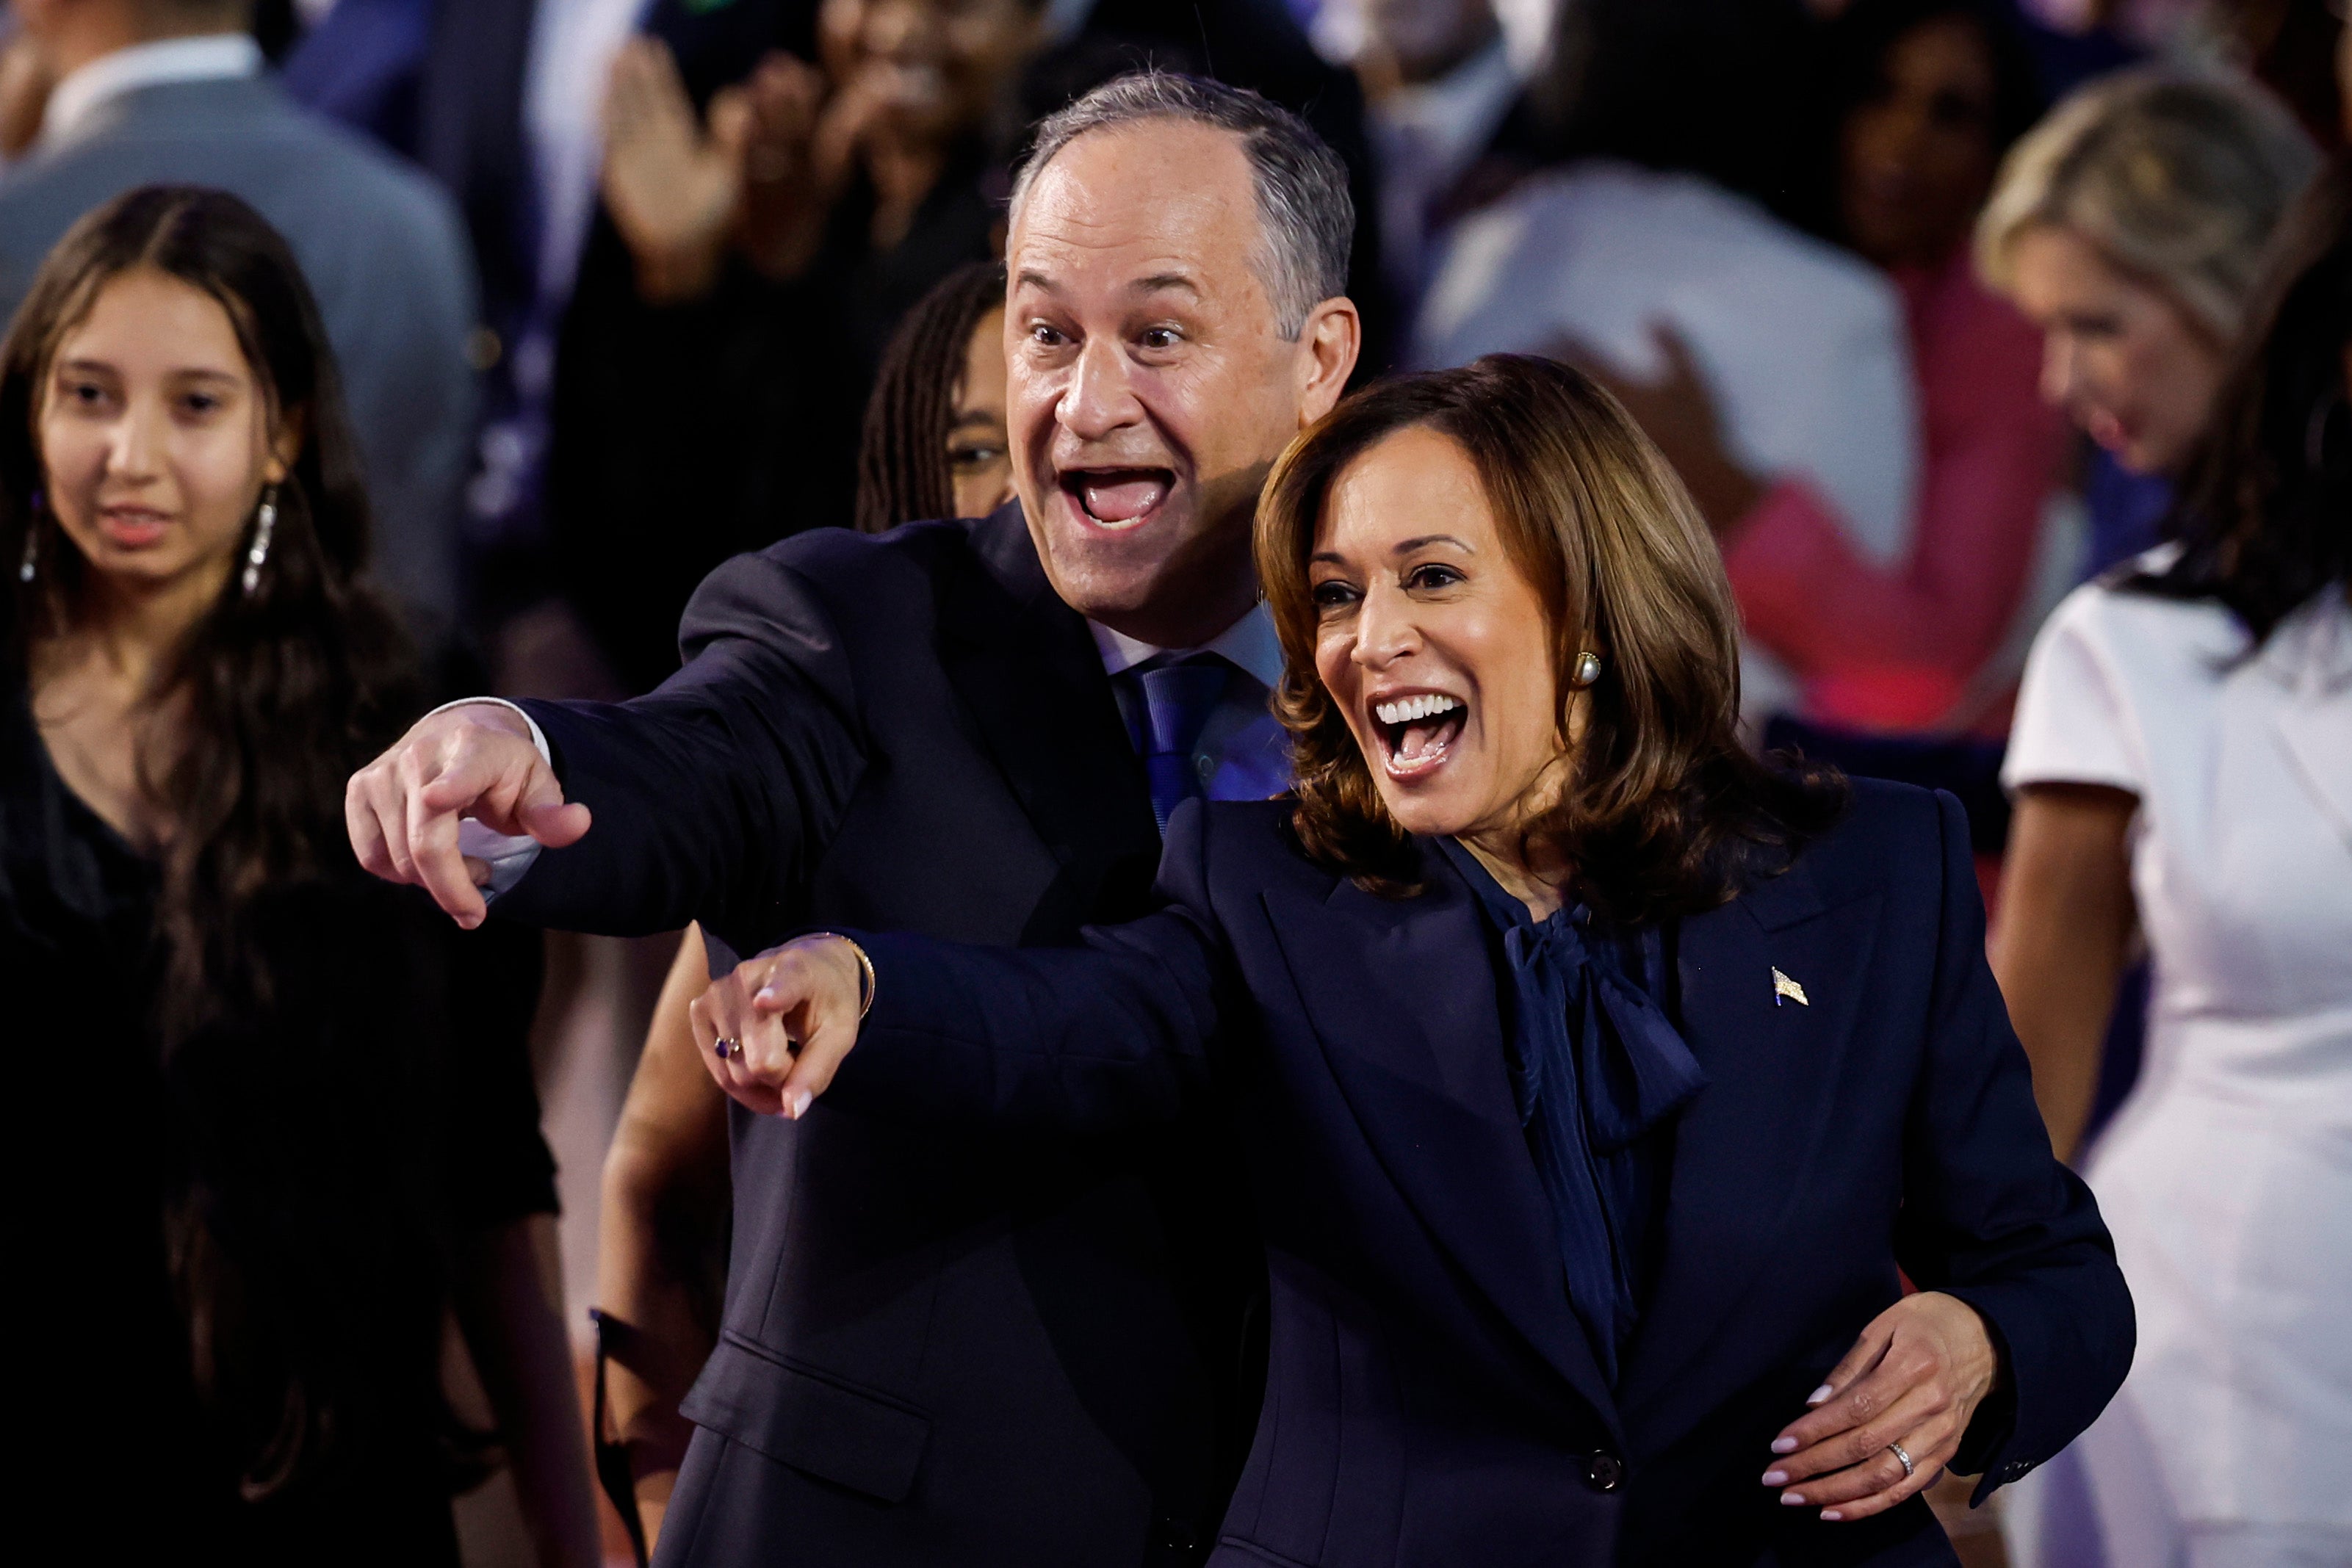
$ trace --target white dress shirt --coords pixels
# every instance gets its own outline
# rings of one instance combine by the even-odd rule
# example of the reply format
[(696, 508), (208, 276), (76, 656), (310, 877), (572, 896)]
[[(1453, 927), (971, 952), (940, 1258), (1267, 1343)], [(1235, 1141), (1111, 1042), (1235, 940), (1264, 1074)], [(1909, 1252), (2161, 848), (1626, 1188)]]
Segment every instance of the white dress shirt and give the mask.
[(106, 103), (141, 89), (171, 83), (248, 78), (259, 75), (265, 63), (260, 50), (250, 36), (238, 32), (171, 38), (132, 45), (112, 51), (81, 66), (55, 84), (44, 109), (37, 146), (49, 147), (69, 139)]

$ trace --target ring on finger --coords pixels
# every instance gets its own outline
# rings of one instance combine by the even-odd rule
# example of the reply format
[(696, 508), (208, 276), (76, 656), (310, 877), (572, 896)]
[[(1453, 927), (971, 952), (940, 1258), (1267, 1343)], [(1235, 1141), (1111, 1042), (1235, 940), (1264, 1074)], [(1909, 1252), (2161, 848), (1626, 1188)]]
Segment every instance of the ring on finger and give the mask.
[(1912, 1458), (1898, 1441), (1887, 1445), (1888, 1448), (1902, 1464), (1906, 1480), (1913, 1478), (1916, 1473), (1916, 1465)]
[(714, 1050), (717, 1056), (722, 1060), (730, 1059), (740, 1051), (740, 1043), (729, 1037), (720, 1037), (715, 1041)]

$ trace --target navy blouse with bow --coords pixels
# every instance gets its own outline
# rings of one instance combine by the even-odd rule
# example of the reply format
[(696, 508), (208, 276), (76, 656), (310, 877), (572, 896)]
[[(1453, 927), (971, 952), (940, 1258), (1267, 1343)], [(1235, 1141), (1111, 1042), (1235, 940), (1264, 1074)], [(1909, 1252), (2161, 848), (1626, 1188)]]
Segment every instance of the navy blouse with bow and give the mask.
[(1654, 998), (1664, 979), (1663, 943), (1656, 926), (1612, 932), (1580, 903), (1538, 922), (1461, 845), (1444, 839), (1441, 846), (1478, 897), (1496, 942), (1514, 1098), (1535, 1166), (1553, 1211), (1570, 1302), (1612, 1385), (1640, 1315), (1671, 1158), (1670, 1122), (1706, 1083), (1704, 1071)]

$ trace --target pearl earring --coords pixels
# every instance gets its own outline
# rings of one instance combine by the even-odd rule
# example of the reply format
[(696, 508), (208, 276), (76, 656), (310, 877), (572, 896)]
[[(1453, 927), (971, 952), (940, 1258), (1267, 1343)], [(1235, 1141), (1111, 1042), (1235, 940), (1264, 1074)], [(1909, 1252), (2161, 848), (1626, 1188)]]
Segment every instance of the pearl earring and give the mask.
[(1572, 685), (1578, 689), (1589, 688), (1597, 681), (1601, 674), (1601, 663), (1599, 655), (1588, 650), (1580, 652), (1577, 660), (1572, 679)]
[(257, 591), (261, 569), (269, 550), (277, 517), (276, 486), (266, 488), (257, 514), (257, 525), (253, 542), (247, 553), (242, 581), (243, 592), (249, 597)]

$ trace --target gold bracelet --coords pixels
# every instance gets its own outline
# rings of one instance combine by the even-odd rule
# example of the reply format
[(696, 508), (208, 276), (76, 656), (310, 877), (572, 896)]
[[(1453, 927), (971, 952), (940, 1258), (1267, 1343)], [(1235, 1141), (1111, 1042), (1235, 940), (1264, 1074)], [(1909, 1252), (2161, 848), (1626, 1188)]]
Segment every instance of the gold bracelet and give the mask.
[(859, 1018), (861, 1022), (872, 1007), (877, 986), (875, 967), (868, 955), (860, 944), (840, 933), (830, 931), (818, 931), (812, 935), (842, 940), (850, 946), (859, 965), (861, 973), (861, 998)]

